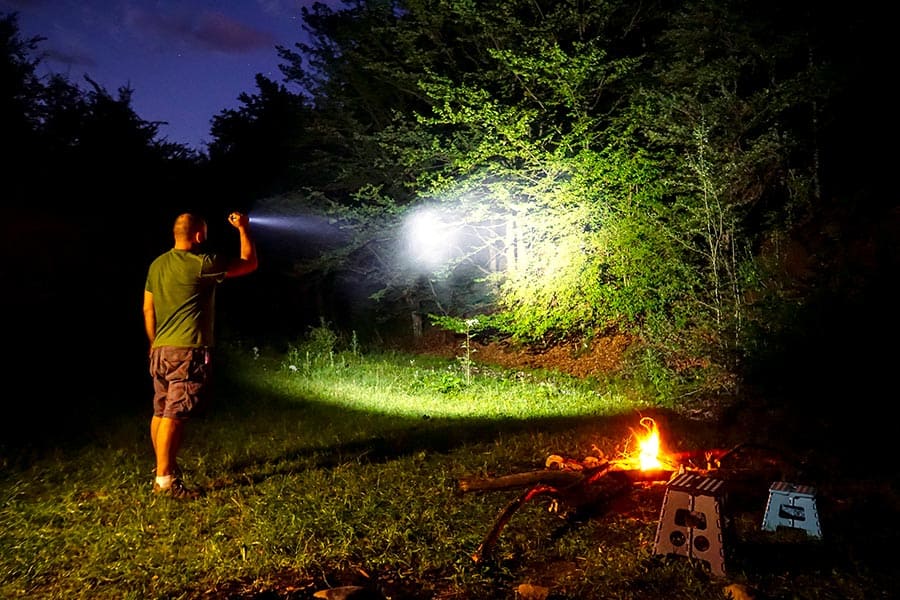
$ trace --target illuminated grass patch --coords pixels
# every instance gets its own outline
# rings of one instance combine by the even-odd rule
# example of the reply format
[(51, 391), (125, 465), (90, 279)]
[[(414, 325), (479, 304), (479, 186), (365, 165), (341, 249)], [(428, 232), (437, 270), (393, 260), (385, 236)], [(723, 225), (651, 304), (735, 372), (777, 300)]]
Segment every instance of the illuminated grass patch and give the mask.
[(600, 389), (574, 378), (559, 374), (511, 372), (480, 367), (469, 381), (455, 363), (394, 355), (385, 355), (360, 361), (349, 361), (314, 369), (284, 368), (288, 376), (282, 383), (284, 392), (300, 398), (315, 398), (315, 403), (379, 414), (406, 417), (497, 419), (520, 419), (608, 414), (634, 408), (634, 404), (625, 400), (615, 391)]

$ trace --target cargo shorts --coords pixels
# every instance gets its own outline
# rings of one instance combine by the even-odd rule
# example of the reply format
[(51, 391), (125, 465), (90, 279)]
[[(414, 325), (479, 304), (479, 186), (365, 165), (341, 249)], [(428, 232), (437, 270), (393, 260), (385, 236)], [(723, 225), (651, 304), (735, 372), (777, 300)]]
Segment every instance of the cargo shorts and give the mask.
[(154, 391), (153, 402), (154, 416), (178, 419), (186, 419), (205, 410), (208, 399), (210, 383), (210, 349), (205, 347), (198, 348), (164, 346), (151, 349), (149, 371), (152, 378)]

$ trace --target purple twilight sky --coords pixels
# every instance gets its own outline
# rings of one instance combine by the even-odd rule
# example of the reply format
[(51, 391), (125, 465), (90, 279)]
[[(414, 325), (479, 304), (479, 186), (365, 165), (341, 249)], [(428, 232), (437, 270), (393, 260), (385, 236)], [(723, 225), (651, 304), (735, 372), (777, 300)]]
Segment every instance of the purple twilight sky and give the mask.
[[(17, 13), (22, 38), (40, 36), (47, 39), (39, 45), (44, 70), (67, 74), (72, 82), (85, 89), (83, 76), (87, 75), (114, 95), (120, 87), (127, 85), (133, 89), (132, 107), (143, 120), (168, 122), (159, 129), (160, 136), (202, 151), (209, 140), (210, 119), (222, 110), (239, 107), (238, 96), (241, 92), (256, 93), (255, 74), (261, 73), (273, 80), (283, 82), (275, 45), (292, 48), (296, 42), (307, 40), (302, 29), (301, 7), (313, 5), (313, 0), (198, 0), (194, 1), (82, 0), (0, 0), (0, 13)], [(326, 3), (336, 8), (343, 3), (338, 0), (331, 0)]]

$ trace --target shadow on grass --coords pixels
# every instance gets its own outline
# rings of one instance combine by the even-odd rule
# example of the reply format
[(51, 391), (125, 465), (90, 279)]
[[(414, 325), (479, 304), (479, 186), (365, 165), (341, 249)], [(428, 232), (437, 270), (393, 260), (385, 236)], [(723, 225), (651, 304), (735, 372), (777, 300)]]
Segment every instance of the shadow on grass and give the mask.
[(38, 362), (18, 365), (15, 377), (24, 384), (8, 400), (4, 415), (10, 423), (0, 437), (0, 460), (18, 462), (53, 451), (73, 449), (92, 444), (124, 419), (145, 419), (148, 427), (151, 414), (152, 390), (146, 367), (146, 349), (131, 353), (83, 348), (76, 355), (58, 363)]
[[(499, 439), (530, 433), (549, 435), (574, 432), (580, 429), (615, 430), (621, 431), (623, 438), (629, 435), (628, 426), (636, 423), (638, 417), (633, 414), (609, 417), (587, 417), (524, 419), (438, 419), (432, 418), (410, 419), (386, 418), (385, 432), (327, 445), (301, 446), (278, 454), (232, 460), (228, 466), (229, 473), (210, 485), (210, 489), (259, 483), (273, 476), (288, 475), (304, 469), (331, 469), (347, 463), (366, 464), (381, 464), (414, 456), (423, 452), (431, 454), (447, 454), (466, 446), (495, 443)], [(296, 411), (302, 418), (303, 408), (297, 406), (296, 399), (279, 405), (270, 405), (271, 417), (257, 414), (256, 419), (282, 418)], [(349, 422), (377, 418), (363, 411), (333, 410), (332, 419)], [(541, 469), (543, 464), (529, 464), (527, 455), (520, 462), (508, 465), (511, 471)]]

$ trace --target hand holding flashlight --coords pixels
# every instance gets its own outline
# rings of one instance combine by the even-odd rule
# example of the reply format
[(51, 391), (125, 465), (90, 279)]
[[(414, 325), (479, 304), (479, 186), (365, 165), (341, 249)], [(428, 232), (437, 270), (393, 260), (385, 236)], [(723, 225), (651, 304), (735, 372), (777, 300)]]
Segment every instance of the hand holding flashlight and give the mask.
[(244, 214), (236, 211), (230, 213), (228, 217), (228, 223), (237, 228), (244, 227), (249, 223), (249, 218)]

